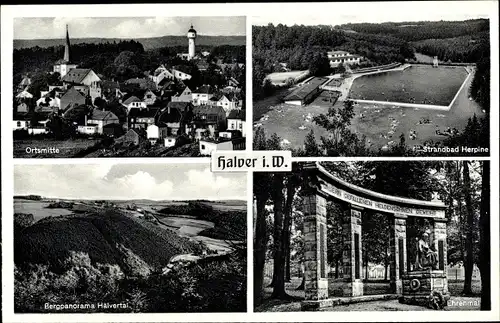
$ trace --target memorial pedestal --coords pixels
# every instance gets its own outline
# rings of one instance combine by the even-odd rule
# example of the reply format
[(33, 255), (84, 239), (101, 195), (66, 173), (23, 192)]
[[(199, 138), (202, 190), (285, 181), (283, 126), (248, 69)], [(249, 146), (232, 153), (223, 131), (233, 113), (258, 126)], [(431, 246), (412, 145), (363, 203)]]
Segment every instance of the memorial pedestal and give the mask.
[(409, 272), (402, 277), (403, 283), (403, 293), (398, 302), (407, 304), (424, 306), (437, 309), (440, 309), (446, 306), (446, 304), (450, 297), (448, 290), (448, 286), (446, 274), (443, 270), (422, 270)]

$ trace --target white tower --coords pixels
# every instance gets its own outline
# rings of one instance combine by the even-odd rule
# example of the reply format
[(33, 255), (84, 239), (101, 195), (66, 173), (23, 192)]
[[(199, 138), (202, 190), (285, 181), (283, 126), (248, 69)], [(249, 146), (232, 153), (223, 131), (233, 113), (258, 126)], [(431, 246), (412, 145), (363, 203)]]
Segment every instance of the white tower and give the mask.
[(195, 41), (197, 34), (196, 30), (192, 28), (194, 27), (191, 24), (191, 28), (188, 31), (187, 35), (188, 39), (188, 60), (190, 60), (194, 58), (195, 56)]
[(434, 56), (433, 61), (433, 67), (438, 67), (438, 56)]

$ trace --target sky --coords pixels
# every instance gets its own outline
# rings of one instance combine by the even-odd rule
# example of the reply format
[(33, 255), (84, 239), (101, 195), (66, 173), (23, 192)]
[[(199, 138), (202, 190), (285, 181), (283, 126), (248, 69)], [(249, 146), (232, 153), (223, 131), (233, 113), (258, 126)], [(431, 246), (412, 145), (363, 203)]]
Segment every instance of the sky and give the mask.
[(247, 173), (212, 173), (208, 165), (192, 164), (103, 164), (51, 165), (14, 165), (14, 195), (40, 195), (45, 197), (75, 199), (103, 199), (118, 200), (129, 199), (174, 200), (205, 199), (211, 200), (246, 199)]
[(366, 3), (361, 2), (349, 3), (318, 3), (299, 9), (291, 7), (283, 8), (280, 14), (265, 15), (252, 17), (252, 25), (266, 25), (270, 23), (277, 24), (281, 23), (287, 25), (339, 25), (349, 23), (355, 23), (366, 22), (371, 23), (417, 21), (462, 20), (481, 18), (486, 18), (491, 14), (495, 14), (498, 8), (494, 1), (445, 1), (431, 2), (424, 1), (420, 2), (400, 2), (382, 3), (378, 2)]
[(84, 18), (74, 17), (28, 18), (14, 18), (14, 39), (57, 39), (65, 37), (66, 24), (69, 24), (70, 38), (141, 38), (156, 37), (168, 35), (186, 35), (191, 23), (199, 35), (222, 36), (244, 36), (246, 32), (246, 17), (116, 17), (106, 18), (100, 17)]

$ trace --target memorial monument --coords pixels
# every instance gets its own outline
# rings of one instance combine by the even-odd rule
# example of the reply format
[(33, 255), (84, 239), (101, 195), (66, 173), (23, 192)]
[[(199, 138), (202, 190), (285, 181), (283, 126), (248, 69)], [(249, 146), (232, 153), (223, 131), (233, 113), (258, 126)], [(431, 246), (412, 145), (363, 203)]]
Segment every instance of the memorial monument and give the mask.
[[(356, 186), (340, 179), (331, 174), (317, 162), (304, 164), (306, 179), (302, 189), (304, 222), (305, 299), (301, 304), (301, 310), (313, 310), (334, 305), (334, 301), (329, 298), (329, 288), (327, 257), (327, 230), (326, 207), (328, 199), (344, 204), (343, 223), (343, 239), (344, 243), (342, 280), (342, 292), (344, 300), (355, 302), (364, 297), (363, 281), (361, 276), (362, 268), (362, 221), (363, 213), (368, 211), (387, 214), (391, 219), (390, 240), (390, 286), (393, 294), (399, 298), (400, 302), (442, 308), (449, 297), (446, 274), (446, 224), (445, 211), (447, 206), (440, 201), (425, 201), (386, 195)], [(407, 257), (407, 238), (406, 223), (408, 217), (428, 218), (433, 224), (432, 229), (425, 232), (417, 241), (417, 259), (412, 269)], [(433, 241), (429, 240), (432, 233)]]

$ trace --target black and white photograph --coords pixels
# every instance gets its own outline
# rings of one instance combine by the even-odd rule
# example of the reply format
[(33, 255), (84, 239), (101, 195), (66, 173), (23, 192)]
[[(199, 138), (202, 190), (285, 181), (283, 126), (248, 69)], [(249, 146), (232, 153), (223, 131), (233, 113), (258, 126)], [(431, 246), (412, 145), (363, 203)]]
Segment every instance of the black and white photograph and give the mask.
[(208, 156), (214, 150), (244, 150), (246, 133), (245, 93), (246, 17), (87, 17), (15, 18), (13, 36), (13, 119), (14, 157), (19, 158), (139, 157), (187, 157)]
[[(324, 3), (324, 11), (317, 14), (267, 15), (252, 17), (253, 107), (253, 127), (255, 136), (277, 136), (283, 149), (292, 150), (296, 156), (489, 156), (490, 84), (490, 11), (483, 1), (477, 1), (477, 6), (465, 1), (439, 2)], [(378, 8), (389, 8), (380, 13)]]
[(294, 163), (292, 173), (254, 173), (254, 304), (256, 312), (343, 311), (468, 311), (491, 310), (490, 207), (490, 161), (420, 161), (310, 162)]
[(247, 174), (213, 174), (206, 164), (80, 164), (76, 165), (16, 165), (14, 169), (14, 313), (162, 313), (185, 312), (246, 312), (247, 287), (246, 235), (247, 229)]

